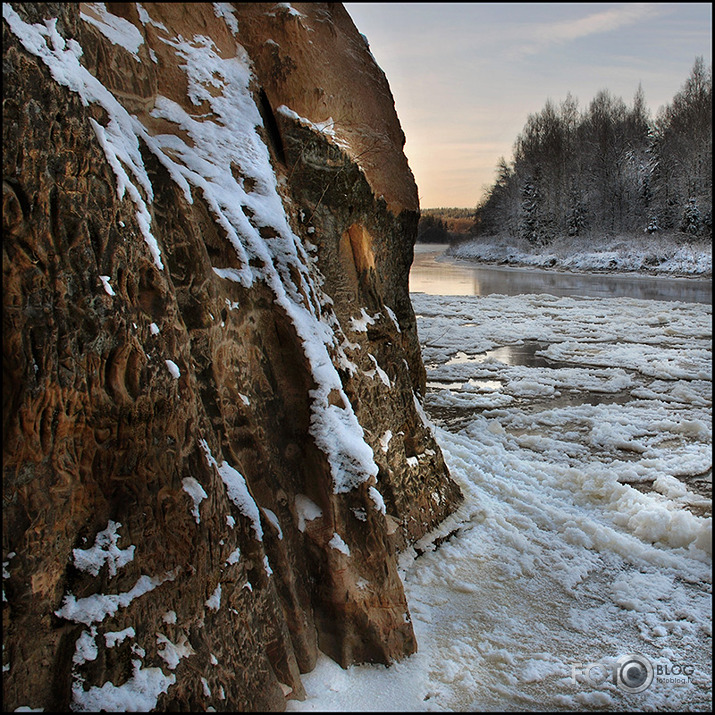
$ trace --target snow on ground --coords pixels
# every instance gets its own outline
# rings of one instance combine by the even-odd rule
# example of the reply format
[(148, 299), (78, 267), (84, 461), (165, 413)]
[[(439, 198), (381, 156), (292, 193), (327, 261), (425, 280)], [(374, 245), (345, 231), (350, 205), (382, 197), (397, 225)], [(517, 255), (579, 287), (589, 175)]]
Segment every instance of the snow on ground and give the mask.
[(571, 237), (557, 238), (545, 248), (532, 247), (524, 240), (505, 236), (477, 238), (453, 247), (449, 250), (449, 254), (457, 258), (483, 262), (540, 267), (553, 267), (573, 271), (644, 271), (657, 274), (674, 275), (712, 276), (712, 244), (710, 240), (685, 243), (670, 235), (643, 234), (642, 236), (590, 237), (577, 238)]
[[(400, 566), (420, 652), (390, 667), (363, 665), (344, 670), (323, 655), (314, 671), (302, 677), (309, 697), (287, 707), (295, 711), (674, 710), (705, 711), (712, 706), (711, 624), (711, 306), (617, 298), (556, 298), (549, 295), (434, 296), (412, 293), (430, 386), (425, 404), (450, 469), (465, 494), (465, 503), (434, 532), (401, 556)], [(652, 667), (652, 683), (640, 692), (618, 663), (636, 658), (639, 669)]]

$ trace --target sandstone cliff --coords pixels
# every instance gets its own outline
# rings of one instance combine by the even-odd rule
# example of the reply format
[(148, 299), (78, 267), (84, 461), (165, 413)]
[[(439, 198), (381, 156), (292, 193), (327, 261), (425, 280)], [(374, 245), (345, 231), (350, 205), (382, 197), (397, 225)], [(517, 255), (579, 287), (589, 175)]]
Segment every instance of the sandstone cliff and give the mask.
[(394, 554), (432, 529), (461, 499), (419, 406), (425, 383), (407, 281), (418, 217), (417, 190), (401, 149), (404, 141), (386, 79), (342, 6), (333, 4), (5, 3), (3, 17), (3, 709), (283, 710), (286, 699), (304, 696), (299, 674), (313, 669), (319, 649), (342, 664), (394, 661), (417, 648)]

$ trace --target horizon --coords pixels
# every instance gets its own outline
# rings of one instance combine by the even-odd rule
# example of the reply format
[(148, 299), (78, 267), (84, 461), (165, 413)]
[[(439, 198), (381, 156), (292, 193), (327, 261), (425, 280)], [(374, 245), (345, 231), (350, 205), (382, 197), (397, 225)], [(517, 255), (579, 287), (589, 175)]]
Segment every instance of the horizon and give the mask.
[(344, 3), (356, 27), (367, 39), (374, 57), (387, 77), (406, 139), (404, 150), (418, 186), (421, 209), (475, 208), (493, 182), (499, 157), (511, 162), (514, 142), (531, 114), (539, 112), (550, 98), (557, 106), (571, 93), (582, 112), (601, 89), (605, 89), (631, 106), (638, 87), (642, 86), (651, 119), (676, 95), (686, 81), (698, 56), (711, 67), (712, 5), (706, 3)]

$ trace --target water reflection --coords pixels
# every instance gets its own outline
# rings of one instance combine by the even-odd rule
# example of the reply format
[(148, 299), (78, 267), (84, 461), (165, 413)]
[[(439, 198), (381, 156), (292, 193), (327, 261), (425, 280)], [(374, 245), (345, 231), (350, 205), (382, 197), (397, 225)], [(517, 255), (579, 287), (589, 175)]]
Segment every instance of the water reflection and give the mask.
[(550, 347), (548, 343), (535, 340), (526, 339), (522, 343), (497, 347), (475, 355), (471, 355), (459, 350), (453, 357), (446, 361), (445, 365), (472, 363), (477, 364), (493, 361), (497, 361), (510, 366), (521, 366), (541, 368), (550, 368), (571, 367), (572, 363), (552, 359), (536, 354)]
[(415, 248), (415, 254), (409, 282), (410, 292), (422, 292), (433, 295), (481, 295), (498, 294), (511, 295), (548, 293), (557, 297), (572, 296), (599, 297), (630, 297), (640, 299), (708, 303), (712, 303), (712, 279), (682, 279), (661, 277), (614, 274), (576, 274), (527, 268), (473, 265), (467, 262), (452, 260), (442, 255), (447, 246), (418, 244)]
[(535, 341), (525, 341), (525, 343), (520, 345), (506, 345), (487, 351), (484, 355), (484, 360), (493, 359), (511, 366), (524, 366), (540, 368), (551, 368), (564, 365), (566, 363), (561, 363), (536, 355), (537, 350), (545, 349), (546, 345)]

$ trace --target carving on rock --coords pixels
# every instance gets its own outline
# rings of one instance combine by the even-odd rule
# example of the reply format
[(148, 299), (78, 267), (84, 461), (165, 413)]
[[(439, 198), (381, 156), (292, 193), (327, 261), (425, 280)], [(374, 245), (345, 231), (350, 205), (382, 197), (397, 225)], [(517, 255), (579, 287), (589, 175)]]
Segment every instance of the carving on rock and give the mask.
[[(403, 138), (386, 81), (341, 5), (297, 4), (294, 12), (261, 4), (4, 4), (3, 9), (3, 652), (4, 709), (283, 710), (287, 698), (305, 697), (299, 674), (313, 669), (320, 649), (340, 663), (393, 662), (417, 649), (394, 554), (438, 524), (461, 500), (419, 406), (425, 382), (407, 283), (418, 216), (416, 188), (402, 151)], [(368, 111), (337, 87), (348, 84), (371, 103)]]

